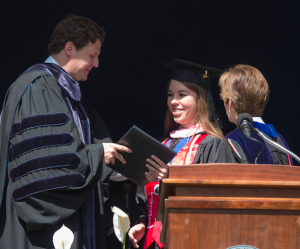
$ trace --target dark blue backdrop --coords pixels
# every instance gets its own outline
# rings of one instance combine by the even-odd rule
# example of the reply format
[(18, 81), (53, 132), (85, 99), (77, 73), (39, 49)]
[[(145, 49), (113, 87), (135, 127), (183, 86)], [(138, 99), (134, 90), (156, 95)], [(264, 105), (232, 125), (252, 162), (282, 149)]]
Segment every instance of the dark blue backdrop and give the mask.
[[(159, 139), (163, 134), (163, 125), (166, 108), (166, 85), (170, 75), (169, 69), (162, 67), (163, 63), (176, 58), (193, 61), (205, 65), (222, 69), (241, 63), (249, 64), (257, 68), (263, 73), (270, 85), (271, 96), (263, 118), (268, 123), (273, 123), (278, 131), (283, 135), (293, 151), (300, 154), (298, 125), (299, 127), (299, 95), (300, 85), (298, 74), (300, 64), (299, 60), (300, 28), (300, 1), (202, 1), (197, 0), (151, 1), (115, 0), (55, 1), (8, 1), (1, 3), (0, 17), (1, 23), (1, 54), (0, 58), (1, 68), (0, 102), (2, 103), (8, 87), (20, 74), (32, 64), (44, 61), (47, 57), (47, 45), (52, 31), (58, 22), (68, 13), (86, 16), (94, 20), (106, 30), (107, 34), (100, 57), (100, 67), (92, 71), (87, 82), (81, 83), (83, 94), (103, 117), (111, 133), (112, 138), (116, 141), (134, 124)], [(225, 133), (235, 128), (227, 119), (219, 94), (217, 80), (213, 80), (213, 91), (217, 108), (221, 115)]]

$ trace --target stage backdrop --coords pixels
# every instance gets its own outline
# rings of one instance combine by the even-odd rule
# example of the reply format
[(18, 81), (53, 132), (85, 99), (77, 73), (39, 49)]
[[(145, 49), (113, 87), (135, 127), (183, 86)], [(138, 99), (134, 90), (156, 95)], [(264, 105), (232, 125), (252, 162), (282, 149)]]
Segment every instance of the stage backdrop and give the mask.
[[(101, 52), (99, 68), (92, 71), (87, 82), (81, 82), (83, 94), (103, 117), (111, 133), (112, 139), (116, 141), (134, 124), (158, 139), (164, 137), (163, 126), (166, 109), (166, 86), (170, 77), (170, 70), (161, 65), (175, 58), (186, 60), (221, 69), (225, 69), (236, 64), (248, 64), (258, 68), (266, 78), (270, 86), (271, 96), (263, 117), (266, 123), (273, 123), (295, 153), (300, 154), (299, 115), (299, 94), (300, 86), (298, 73), (300, 64), (300, 38), (299, 1), (270, 1), (203, 1), (178, 1), (124, 1), (118, 0), (94, 1), (55, 1), (5, 1), (0, 9), (1, 29), (1, 70), (0, 101), (2, 106), (5, 94), (10, 84), (25, 70), (33, 64), (44, 61), (47, 57), (47, 45), (52, 31), (58, 22), (68, 13), (89, 17), (105, 29), (107, 33)], [(224, 134), (236, 127), (228, 122), (222, 102), (219, 98), (218, 79), (212, 81), (212, 89), (219, 114), (223, 124)]]

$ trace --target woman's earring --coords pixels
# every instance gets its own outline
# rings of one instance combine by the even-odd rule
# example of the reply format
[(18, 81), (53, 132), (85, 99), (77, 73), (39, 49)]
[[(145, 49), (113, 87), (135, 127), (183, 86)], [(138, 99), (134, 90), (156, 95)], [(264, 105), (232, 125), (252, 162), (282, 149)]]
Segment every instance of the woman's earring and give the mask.
[(230, 116), (230, 108), (229, 110), (228, 119)]

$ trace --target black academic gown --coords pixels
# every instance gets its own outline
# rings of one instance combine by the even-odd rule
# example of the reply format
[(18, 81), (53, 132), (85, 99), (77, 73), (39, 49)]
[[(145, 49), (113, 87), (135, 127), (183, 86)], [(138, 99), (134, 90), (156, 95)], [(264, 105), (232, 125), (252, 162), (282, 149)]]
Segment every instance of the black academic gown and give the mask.
[[(26, 74), (19, 78), (9, 89), (4, 100), (0, 129), (0, 155), (1, 159), (0, 172), (0, 197), (1, 201), (0, 220), (0, 248), (29, 249), (53, 248), (52, 238), (55, 231), (59, 229), (64, 224), (73, 231), (75, 238), (71, 249), (80, 249), (81, 232), (80, 217), (80, 207), (95, 189), (95, 210), (96, 240), (97, 248), (106, 248), (106, 235), (105, 228), (103, 195), (108, 197), (107, 176), (113, 171), (102, 165), (104, 152), (102, 143), (111, 141), (106, 126), (95, 110), (83, 100), (82, 104), (89, 118), (92, 134), (92, 144), (86, 145), (82, 142), (71, 112), (67, 105), (61, 88), (53, 76), (38, 77), (46, 72), (35, 71)], [(11, 138), (8, 145), (12, 123), (16, 123), (23, 122), (19, 133)], [(36, 115), (43, 115), (44, 125), (36, 125), (36, 118), (25, 119)], [(17, 107), (18, 102), (28, 85), (36, 78), (38, 78), (27, 91)], [(49, 118), (46, 114), (53, 114), (54, 119)], [(6, 152), (13, 147), (13, 151)], [(7, 169), (6, 162), (8, 158)]]
[[(241, 163), (241, 162), (234, 152), (226, 139), (221, 139), (211, 135), (208, 135), (203, 139), (199, 145), (194, 159), (193, 164), (214, 163)], [(148, 249), (159, 249), (158, 245), (154, 241), (149, 247)], [(179, 138), (174, 139), (170, 145), (170, 148), (174, 148), (178, 142)], [(146, 202), (146, 193), (142, 193), (145, 197), (140, 199), (144, 199)], [(139, 244), (141, 249), (143, 246), (143, 240)], [(143, 224), (147, 227), (147, 218)], [(145, 203), (144, 207), (147, 208), (147, 203)], [(131, 244), (130, 248), (134, 248)]]
[(221, 139), (211, 135), (208, 135), (199, 145), (194, 160), (193, 164), (212, 163), (239, 163), (241, 162), (234, 152), (226, 139)]

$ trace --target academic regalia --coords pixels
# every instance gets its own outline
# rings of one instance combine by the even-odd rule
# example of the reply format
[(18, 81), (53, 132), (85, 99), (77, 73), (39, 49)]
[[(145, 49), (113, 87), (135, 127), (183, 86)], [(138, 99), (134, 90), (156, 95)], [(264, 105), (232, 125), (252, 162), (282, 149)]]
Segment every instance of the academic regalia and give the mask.
[(55, 231), (59, 229), (63, 224), (73, 231), (75, 238), (71, 248), (75, 249), (88, 248), (106, 248), (106, 238), (103, 197), (108, 198), (107, 178), (113, 171), (102, 164), (104, 152), (102, 142), (111, 142), (108, 131), (102, 119), (97, 113), (86, 101), (82, 99), (79, 84), (70, 75), (59, 66), (54, 64), (37, 64), (20, 76), (10, 87), (4, 100), (0, 130), (1, 137), (0, 142), (1, 163), (0, 172), (0, 248), (19, 248), (30, 249), (53, 248), (52, 238)]
[[(206, 163), (238, 163), (235, 158), (234, 153), (227, 141), (208, 134), (204, 132), (201, 132), (192, 137), (168, 138), (163, 141), (164, 144), (178, 153), (170, 162), (170, 165), (199, 164)], [(144, 246), (144, 248), (152, 248), (156, 247), (163, 248), (163, 244), (160, 244), (160, 229), (157, 228), (162, 224), (159, 222), (155, 221), (159, 199), (159, 181), (152, 183), (150, 182), (146, 185), (148, 201), (148, 228)], [(156, 243), (156, 245), (153, 244), (153, 239)]]
[[(252, 140), (251, 140), (244, 135), (238, 127), (235, 130), (229, 133), (226, 137), (236, 154), (242, 159), (244, 163), (249, 163), (254, 164), (256, 158), (260, 152), (262, 148), (261, 144)], [(274, 164), (289, 165), (293, 165), (293, 161), (291, 157), (285, 153), (273, 146), (268, 143), (254, 132), (252, 132), (250, 136), (257, 140), (258, 140), (264, 144), (264, 148), (257, 160), (257, 164)], [(263, 132), (267, 136), (285, 148), (289, 149), (288, 145), (280, 134), (276, 132), (275, 127), (271, 124), (265, 124), (261, 118), (257, 118), (253, 117), (259, 122), (253, 121), (253, 127), (257, 128)]]
[[(203, 163), (237, 163), (232, 149), (226, 140), (208, 134), (203, 128), (200, 123), (199, 123), (187, 128), (180, 128), (176, 131), (171, 132), (169, 137), (164, 140), (163, 143), (164, 144), (178, 153), (168, 164), (175, 165), (200, 164)], [(172, 69), (172, 79), (182, 82), (189, 82), (197, 85), (207, 92), (207, 101), (208, 105), (209, 121), (213, 122), (216, 118), (213, 99), (210, 88), (210, 77), (221, 75), (220, 74), (224, 71), (177, 59), (163, 65)], [(159, 200), (159, 180), (153, 183), (149, 182), (146, 186), (146, 190), (148, 207), (148, 214), (147, 231), (144, 245), (144, 249), (152, 249), (163, 248), (163, 244), (160, 241), (161, 222), (156, 221), (156, 217)]]

